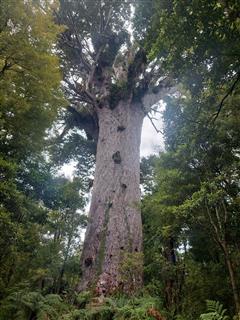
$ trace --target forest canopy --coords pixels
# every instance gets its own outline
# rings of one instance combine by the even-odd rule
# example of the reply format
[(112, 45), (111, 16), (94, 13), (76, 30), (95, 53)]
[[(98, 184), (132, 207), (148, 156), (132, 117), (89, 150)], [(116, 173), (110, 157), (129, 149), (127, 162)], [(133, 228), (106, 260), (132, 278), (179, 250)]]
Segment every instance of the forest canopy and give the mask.
[[(238, 0), (153, 0), (149, 1), (87, 0), (6, 0), (0, 2), (0, 319), (38, 320), (73, 319), (96, 320), (100, 319), (215, 320), (238, 319), (240, 315), (240, 182), (240, 86), (240, 4)], [(159, 136), (163, 135), (164, 145), (161, 151), (140, 159), (141, 132), (144, 118), (148, 118)], [(71, 177), (62, 175), (62, 166), (74, 163), (74, 171)]]

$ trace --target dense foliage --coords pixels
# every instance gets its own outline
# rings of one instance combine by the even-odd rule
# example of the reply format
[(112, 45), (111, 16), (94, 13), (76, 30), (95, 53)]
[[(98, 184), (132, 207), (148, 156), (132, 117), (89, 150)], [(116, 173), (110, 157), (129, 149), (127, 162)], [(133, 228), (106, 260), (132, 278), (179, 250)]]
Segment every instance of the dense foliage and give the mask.
[(181, 314), (186, 318), (193, 319), (205, 309), (205, 299), (219, 299), (234, 313), (239, 313), (239, 234), (238, 230), (239, 220), (239, 82), (239, 62), (240, 52), (239, 44), (236, 40), (240, 34), (237, 1), (210, 1), (190, 1), (186, 3), (179, 1), (166, 1), (162, 3), (157, 2), (148, 39), (149, 55), (153, 58), (161, 56), (161, 67), (168, 70), (181, 84), (176, 95), (166, 100), (166, 107), (163, 117), (166, 152), (161, 153), (155, 163), (153, 171), (153, 192), (143, 201), (144, 209), (146, 279), (164, 298), (165, 305), (172, 315)]
[(86, 219), (79, 210), (84, 208), (85, 200), (83, 196), (79, 194), (79, 189), (83, 189), (81, 180), (77, 177), (72, 181), (57, 176), (53, 169), (54, 164), (49, 163), (47, 152), (47, 131), (57, 117), (59, 109), (64, 107), (66, 103), (60, 89), (61, 74), (58, 59), (54, 52), (58, 34), (64, 29), (54, 23), (50, 8), (47, 2), (17, 1), (1, 1), (0, 8), (0, 136), (0, 230), (1, 235), (0, 246), (0, 290), (1, 308), (0, 319), (33, 318), (36, 311), (31, 305), (38, 301), (39, 307), (46, 308), (45, 301), (53, 308), (59, 298), (52, 295), (74, 284), (79, 275), (78, 262), (79, 250), (76, 250), (76, 242), (79, 237), (79, 228), (86, 225)]
[[(81, 235), (86, 224), (85, 208), (88, 192), (91, 188), (95, 146), (91, 137), (86, 137), (76, 129), (72, 115), (66, 113), (63, 91), (68, 99), (75, 98), (69, 82), (61, 91), (61, 74), (58, 55), (66, 63), (61, 65), (68, 81), (74, 72), (78, 74), (77, 50), (75, 54), (76, 70), (68, 67), (66, 56), (73, 53), (61, 43), (68, 34), (65, 27), (55, 24), (58, 7), (54, 1), (0, 1), (0, 319), (38, 320), (55, 319), (132, 319), (225, 320), (240, 313), (240, 234), (239, 230), (240, 222), (239, 178), (240, 174), (240, 116), (239, 112), (240, 92), (240, 49), (239, 45), (240, 29), (239, 0), (187, 1), (171, 0), (135, 1), (134, 37), (147, 50), (149, 60), (177, 83), (177, 92), (165, 99), (165, 110), (163, 114), (165, 150), (159, 154), (142, 159), (141, 166), (143, 222), (144, 232), (144, 289), (135, 297), (130, 298), (119, 293), (110, 298), (94, 297), (90, 291), (77, 294), (75, 289), (81, 275), (79, 264), (81, 252)], [(59, 175), (58, 167), (73, 160), (78, 163), (75, 177), (70, 180)], [(86, 19), (77, 25), (91, 34), (91, 21)], [(91, 16), (95, 9), (89, 2), (81, 16)], [(116, 18), (122, 21), (118, 11), (118, 2), (114, 0)], [(125, 272), (133, 261), (131, 256), (124, 263)], [(64, 20), (67, 12), (62, 9), (57, 19)], [(63, 49), (57, 49), (58, 38)], [(81, 4), (73, 0), (72, 5), (76, 6)], [(124, 6), (130, 10), (124, 0)]]

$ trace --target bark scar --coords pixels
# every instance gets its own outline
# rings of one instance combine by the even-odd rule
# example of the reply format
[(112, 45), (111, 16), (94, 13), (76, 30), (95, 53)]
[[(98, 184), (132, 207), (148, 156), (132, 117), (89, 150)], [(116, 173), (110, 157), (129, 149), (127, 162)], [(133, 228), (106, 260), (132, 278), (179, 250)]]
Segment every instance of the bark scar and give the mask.
[(121, 186), (124, 191), (127, 187), (127, 185), (123, 183), (122, 182)]
[(118, 132), (121, 132), (125, 130), (126, 128), (123, 126), (118, 126), (117, 129)]
[(113, 161), (117, 164), (120, 164), (122, 160), (121, 159), (120, 151), (116, 151), (112, 156)]
[(89, 258), (86, 258), (84, 262), (86, 267), (88, 267), (92, 265), (93, 261), (92, 257), (87, 257)]

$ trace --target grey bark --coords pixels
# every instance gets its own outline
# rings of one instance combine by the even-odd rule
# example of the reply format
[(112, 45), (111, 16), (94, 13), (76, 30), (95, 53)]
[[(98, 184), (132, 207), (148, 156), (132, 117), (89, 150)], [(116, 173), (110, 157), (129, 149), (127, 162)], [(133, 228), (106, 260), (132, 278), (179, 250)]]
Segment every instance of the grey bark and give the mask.
[[(81, 259), (82, 271), (82, 281), (78, 287), (79, 291), (91, 288), (96, 291), (97, 295), (105, 295), (118, 290), (127, 292), (136, 291), (141, 286), (142, 278), (142, 261), (141, 257), (142, 243), (142, 226), (140, 208), (140, 166), (139, 162), (141, 133), (142, 123), (144, 116), (140, 103), (133, 103), (126, 101), (120, 101), (116, 107), (112, 110), (106, 107), (98, 110), (99, 134), (97, 149), (95, 175), (87, 230)], [(123, 270), (125, 261), (132, 258), (134, 264), (129, 272)]]

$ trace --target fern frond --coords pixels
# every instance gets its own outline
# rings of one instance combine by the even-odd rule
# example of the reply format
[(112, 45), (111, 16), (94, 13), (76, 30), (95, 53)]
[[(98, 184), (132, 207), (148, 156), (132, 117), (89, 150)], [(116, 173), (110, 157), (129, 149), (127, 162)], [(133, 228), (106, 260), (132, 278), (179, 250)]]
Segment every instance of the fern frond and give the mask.
[(206, 300), (207, 307), (207, 311), (209, 312), (200, 315), (200, 319), (203, 320), (228, 320), (229, 318), (226, 314), (227, 310), (225, 309), (223, 309), (223, 305), (218, 301), (210, 300)]

